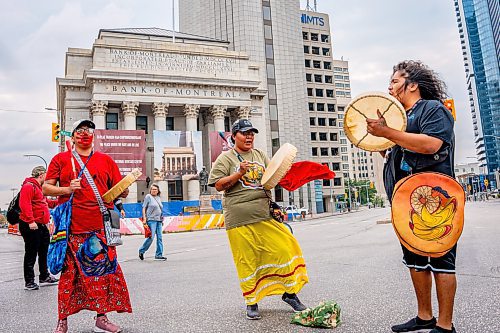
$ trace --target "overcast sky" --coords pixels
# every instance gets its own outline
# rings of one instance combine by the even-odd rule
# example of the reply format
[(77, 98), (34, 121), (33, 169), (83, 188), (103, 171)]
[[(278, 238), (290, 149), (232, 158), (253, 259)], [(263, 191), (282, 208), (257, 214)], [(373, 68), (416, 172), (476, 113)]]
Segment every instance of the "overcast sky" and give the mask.
[[(56, 108), (56, 77), (64, 77), (65, 53), (68, 47), (91, 48), (100, 28), (153, 27), (172, 29), (172, 0), (134, 1), (130, 0), (32, 1), (3, 1), (0, 13), (0, 100), (0, 131), (3, 135), (0, 145), (0, 208), (5, 209), (12, 196), (12, 188), (19, 189), (22, 182), (34, 166), (44, 163), (37, 157), (23, 157), (24, 153), (39, 155), (49, 162), (56, 151), (56, 144), (50, 141), (51, 123), (56, 121), (55, 111), (44, 111), (45, 107)], [(456, 162), (472, 162), (467, 156), (475, 156), (471, 118), (468, 106), (464, 71), (454, 7), (452, 0), (428, 0), (412, 1), (390, 0), (379, 1), (367, 0), (318, 0), (318, 11), (328, 13), (332, 30), (334, 58), (348, 60), (353, 96), (368, 91), (386, 91), (393, 64), (405, 59), (420, 59), (439, 73), (448, 85), (450, 95), (455, 99), (458, 115), (456, 127), (457, 145)], [(303, 9), (306, 2), (301, 0)]]

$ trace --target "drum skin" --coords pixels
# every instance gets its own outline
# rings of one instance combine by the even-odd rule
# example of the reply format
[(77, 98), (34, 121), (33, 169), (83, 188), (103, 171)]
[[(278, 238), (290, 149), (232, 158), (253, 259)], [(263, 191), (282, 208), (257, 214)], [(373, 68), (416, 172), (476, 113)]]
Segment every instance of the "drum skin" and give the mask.
[(364, 150), (371, 151), (383, 151), (395, 145), (392, 141), (382, 137), (377, 137), (368, 133), (366, 119), (378, 119), (377, 110), (384, 116), (388, 127), (401, 131), (405, 131), (407, 123), (406, 112), (400, 102), (395, 98), (388, 94), (379, 92), (370, 92), (356, 96), (347, 106), (344, 118), (344, 131), (349, 140), (356, 146)]
[(464, 190), (458, 182), (453, 178), (443, 174), (431, 172), (414, 174), (402, 179), (397, 183), (393, 194), (391, 210), (393, 226), (397, 236), (401, 242), (409, 251), (423, 256), (440, 257), (450, 250), (457, 242), (463, 230), (465, 198)]
[(261, 181), (262, 186), (267, 190), (273, 189), (286, 174), (291, 167), (296, 156), (297, 152), (297, 148), (289, 143), (285, 143), (275, 154), (271, 160), (265, 171)]

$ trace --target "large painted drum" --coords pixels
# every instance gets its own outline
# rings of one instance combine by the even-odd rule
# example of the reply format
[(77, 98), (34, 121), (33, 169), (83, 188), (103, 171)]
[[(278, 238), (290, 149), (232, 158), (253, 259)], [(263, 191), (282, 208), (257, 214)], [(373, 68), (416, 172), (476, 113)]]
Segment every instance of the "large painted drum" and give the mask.
[(401, 242), (409, 251), (423, 256), (438, 257), (443, 256), (456, 244), (463, 230), (465, 198), (464, 190), (454, 178), (439, 173), (427, 172), (414, 174), (402, 179), (397, 183), (393, 194), (391, 210), (393, 226), (397, 236)]
[(406, 119), (406, 113), (403, 107), (399, 101), (390, 95), (382, 92), (369, 92), (356, 97), (347, 105), (344, 117), (344, 131), (349, 140), (356, 146), (364, 150), (371, 151), (383, 151), (396, 145), (386, 138), (373, 136), (367, 132), (366, 118), (378, 119), (377, 110), (383, 115), (388, 126), (400, 131), (405, 131), (407, 122)]
[(261, 180), (261, 183), (266, 190), (269, 190), (275, 187), (286, 174), (291, 167), (296, 156), (297, 152), (297, 148), (289, 143), (285, 143), (275, 154), (267, 167)]

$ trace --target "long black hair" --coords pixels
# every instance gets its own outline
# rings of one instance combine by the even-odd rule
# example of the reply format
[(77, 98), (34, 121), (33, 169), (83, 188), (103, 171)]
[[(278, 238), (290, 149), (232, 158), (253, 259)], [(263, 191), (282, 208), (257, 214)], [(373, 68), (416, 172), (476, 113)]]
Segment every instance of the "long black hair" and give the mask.
[(447, 97), (447, 85), (441, 80), (436, 72), (432, 70), (420, 61), (406, 60), (399, 63), (393, 67), (393, 74), (399, 71), (406, 80), (404, 86), (405, 90), (409, 84), (413, 83), (417, 84), (422, 98), (428, 100), (437, 100), (443, 102)]

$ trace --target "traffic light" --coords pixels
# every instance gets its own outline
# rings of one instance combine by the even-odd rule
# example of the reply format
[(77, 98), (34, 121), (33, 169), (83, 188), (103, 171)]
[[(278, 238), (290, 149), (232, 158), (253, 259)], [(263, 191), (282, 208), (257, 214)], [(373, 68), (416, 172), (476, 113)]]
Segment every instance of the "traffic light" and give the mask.
[(456, 120), (456, 112), (454, 104), (454, 100), (452, 99), (448, 99), (444, 101), (444, 105), (452, 114), (454, 119)]
[(374, 187), (374, 182), (370, 182), (370, 189), (373, 189)]
[(59, 142), (61, 137), (60, 134), (61, 130), (60, 129), (60, 125), (57, 123), (52, 123), (52, 130), (51, 141), (54, 142)]

